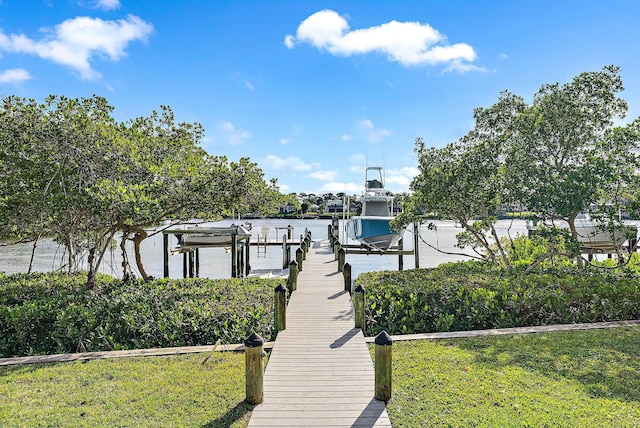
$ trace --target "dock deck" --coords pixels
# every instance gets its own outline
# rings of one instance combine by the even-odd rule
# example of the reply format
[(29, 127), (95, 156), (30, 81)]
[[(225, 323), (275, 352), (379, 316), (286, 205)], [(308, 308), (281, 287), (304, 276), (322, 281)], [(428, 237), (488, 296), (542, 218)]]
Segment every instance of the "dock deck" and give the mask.
[(326, 242), (314, 242), (298, 276), (297, 289), (292, 295), (287, 308), (286, 329), (278, 334), (264, 375), (264, 401), (254, 409), (249, 424), (249, 428), (266, 427), (392, 427), (383, 401), (374, 400), (374, 370), (373, 363), (361, 330), (354, 328), (353, 312), (349, 294), (344, 291), (344, 282), (342, 274), (338, 272), (333, 253)]

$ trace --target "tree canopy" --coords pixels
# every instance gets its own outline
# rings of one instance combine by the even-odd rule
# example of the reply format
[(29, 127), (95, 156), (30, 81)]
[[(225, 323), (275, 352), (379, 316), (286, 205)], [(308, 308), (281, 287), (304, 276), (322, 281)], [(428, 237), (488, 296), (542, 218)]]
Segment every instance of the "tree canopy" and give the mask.
[(523, 206), (537, 217), (563, 220), (568, 223), (572, 238), (576, 238), (575, 220), (577, 215), (597, 205), (601, 223), (613, 226), (622, 207), (628, 210), (637, 199), (639, 174), (640, 118), (625, 125), (617, 124), (627, 113), (627, 103), (617, 95), (624, 89), (618, 67), (608, 66), (599, 71), (582, 73), (566, 84), (555, 83), (542, 86), (529, 105), (520, 97), (505, 91), (492, 107), (475, 109), (475, 127), (458, 141), (441, 148), (427, 148), (420, 137), (416, 142), (420, 173), (412, 182), (414, 214), (418, 210), (458, 221), (465, 230), (458, 236), (460, 247), (471, 245), (482, 249), (482, 257), (509, 265), (509, 261), (493, 228), (497, 212), (502, 205)]
[(166, 220), (178, 221), (195, 218), (211, 220), (235, 213), (256, 212), (278, 203), (284, 196), (280, 194), (275, 179), (267, 182), (261, 169), (246, 157), (232, 163), (224, 156), (209, 155), (200, 145), (205, 130), (197, 123), (177, 123), (170, 107), (164, 106), (149, 115), (118, 123), (111, 116), (113, 109), (103, 97), (72, 99), (60, 96), (50, 96), (43, 103), (11, 96), (3, 99), (0, 108), (0, 139), (4, 142), (0, 151), (0, 219), (3, 225), (0, 237), (16, 241), (37, 243), (42, 236), (51, 236), (64, 246), (67, 256), (67, 268), (71, 273), (83, 268), (85, 260), (89, 285), (94, 282), (97, 269), (105, 253), (119, 232), (124, 253), (126, 240), (133, 241), (138, 269), (143, 277), (147, 277), (139, 252), (139, 245), (147, 236), (147, 229)]

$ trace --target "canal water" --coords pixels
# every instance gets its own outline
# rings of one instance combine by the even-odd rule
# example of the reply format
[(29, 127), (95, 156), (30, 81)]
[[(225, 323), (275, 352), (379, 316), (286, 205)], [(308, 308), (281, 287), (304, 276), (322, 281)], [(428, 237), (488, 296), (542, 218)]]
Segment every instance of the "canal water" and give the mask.
[[(425, 224), (421, 226), (418, 251), (420, 267), (434, 267), (442, 263), (469, 259), (459, 253), (474, 254), (471, 249), (461, 250), (455, 247), (457, 233), (463, 230), (453, 222), (447, 221), (436, 221), (437, 230), (429, 230)], [(252, 223), (252, 242), (256, 242), (263, 229), (269, 231), (270, 240), (280, 242), (290, 225), (294, 237), (304, 236), (306, 230), (311, 231), (313, 240), (327, 239), (328, 220), (285, 219), (281, 220), (267, 219), (245, 220)], [(200, 250), (200, 276), (211, 278), (229, 278), (231, 274), (231, 255), (222, 248), (205, 248)], [(346, 260), (352, 267), (353, 278), (364, 271), (397, 270), (399, 262), (397, 255), (382, 255), (378, 254), (364, 255), (347, 254)], [(10, 274), (27, 271), (32, 249), (32, 244), (18, 244), (0, 247), (0, 271)], [(48, 272), (59, 269), (65, 262), (64, 248), (49, 238), (40, 242), (37, 248), (33, 271)], [(156, 277), (163, 277), (163, 241), (162, 232), (144, 240), (141, 248), (143, 264), (148, 273)], [(282, 267), (282, 246), (267, 246), (266, 255), (258, 253), (257, 247), (251, 246), (250, 261), (252, 269), (278, 269)], [(107, 254), (101, 268), (102, 272), (118, 277), (122, 276), (120, 248), (116, 245), (113, 250)], [(509, 235), (526, 234), (526, 226), (524, 221), (500, 220), (497, 225), (499, 235)], [(170, 278), (182, 277), (183, 256), (173, 254), (169, 259)], [(413, 250), (413, 233), (410, 228), (404, 234), (404, 250)], [(411, 269), (415, 267), (414, 255), (404, 255), (403, 260), (403, 269)], [(231, 219), (205, 225), (215, 227), (228, 226), (233, 224)], [(171, 249), (177, 247), (177, 240), (173, 235), (169, 235), (169, 245)], [(341, 242), (345, 242), (343, 235), (343, 222), (340, 221)], [(135, 265), (133, 258), (133, 251), (129, 251), (130, 264)], [(292, 257), (295, 257), (295, 247), (292, 247)], [(346, 241), (350, 244), (357, 244), (353, 241)], [(243, 224), (244, 220), (235, 222)], [(434, 247), (445, 252), (437, 251)]]

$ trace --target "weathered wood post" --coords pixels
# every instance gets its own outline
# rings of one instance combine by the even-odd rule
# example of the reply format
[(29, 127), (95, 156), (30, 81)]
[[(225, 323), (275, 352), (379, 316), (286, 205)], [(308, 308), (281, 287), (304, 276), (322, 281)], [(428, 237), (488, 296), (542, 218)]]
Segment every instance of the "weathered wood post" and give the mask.
[(168, 279), (169, 275), (169, 253), (168, 246), (169, 239), (168, 234), (163, 232), (163, 277)]
[(301, 272), (303, 267), (302, 265), (303, 263), (303, 252), (299, 247), (296, 251), (296, 259), (298, 266), (298, 272)]
[(332, 230), (332, 226), (330, 223), (327, 227), (328, 229), (328, 233), (327, 238), (331, 241), (332, 241), (333, 235)]
[(345, 248), (340, 247), (340, 249), (338, 251), (338, 271), (340, 272), (344, 272), (344, 268), (346, 253), (344, 249)]
[(374, 398), (386, 402), (391, 398), (392, 390), (392, 347), (393, 339), (384, 331), (383, 331), (375, 337), (375, 389)]
[(303, 260), (306, 260), (307, 246), (307, 244), (305, 240), (303, 240), (300, 246), (300, 248), (302, 251)]
[(245, 349), (245, 363), (246, 401), (251, 404), (255, 405), (260, 404), (263, 400), (263, 370), (264, 372), (263, 348), (264, 340), (257, 333), (253, 333), (244, 341)]
[(200, 269), (200, 261), (199, 248), (196, 248), (195, 251), (195, 276), (198, 277), (199, 277)]
[(282, 252), (283, 256), (282, 261), (282, 265), (283, 269), (286, 269), (290, 261), (290, 253), (288, 253), (288, 248), (289, 248), (287, 244), (286, 233), (283, 237)]
[(413, 239), (414, 253), (415, 269), (419, 269), (420, 265), (419, 256), (419, 226), (418, 222), (414, 222), (413, 225)]
[(280, 284), (274, 290), (275, 311), (274, 312), (275, 325), (274, 327), (276, 336), (278, 332), (286, 329), (286, 299), (287, 289), (284, 285)]
[(236, 231), (232, 231), (231, 236), (231, 277), (236, 279), (238, 271), (238, 248), (237, 235)]
[(355, 289), (354, 301), (355, 323), (355, 328), (360, 328), (364, 334), (366, 329), (365, 312), (365, 306), (364, 302), (365, 298), (365, 289), (362, 285), (358, 285)]
[(344, 282), (344, 289), (351, 294), (351, 283), (352, 279), (351, 270), (351, 266), (349, 263), (345, 263), (344, 266), (343, 272)]
[(336, 239), (334, 243), (333, 249), (334, 251), (334, 260), (337, 261), (339, 257), (338, 253), (341, 246), (340, 242)]
[(296, 290), (297, 288), (298, 267), (298, 263), (294, 260), (289, 263), (289, 273), (288, 282), (287, 284), (289, 288), (289, 291), (292, 292)]
[(247, 277), (250, 273), (251, 269), (250, 262), (250, 237), (247, 237), (245, 243), (246, 252), (245, 257), (245, 277)]
[(188, 276), (188, 256), (187, 252), (184, 252), (183, 255), (183, 278), (187, 278)]

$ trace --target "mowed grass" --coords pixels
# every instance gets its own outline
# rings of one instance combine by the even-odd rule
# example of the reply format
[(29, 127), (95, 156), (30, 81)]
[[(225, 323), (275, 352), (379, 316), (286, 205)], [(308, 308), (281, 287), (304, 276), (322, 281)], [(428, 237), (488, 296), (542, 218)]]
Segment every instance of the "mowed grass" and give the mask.
[(245, 402), (244, 353), (216, 352), (205, 362), (208, 353), (177, 356), (108, 359), (83, 362), (57, 363), (0, 367), (0, 427), (79, 427), (146, 426), (179, 427), (243, 427), (247, 425), (252, 406)]
[(467, 339), (404, 342), (396, 341), (393, 345), (393, 392), (387, 408), (394, 427), (540, 427), (640, 427), (640, 328), (614, 329), (487, 337)]
[[(640, 427), (640, 327), (446, 340), (396, 341), (393, 345), (393, 393), (387, 407), (394, 427), (545, 427)], [(4, 367), (0, 369), (0, 426), (68, 427), (86, 426), (243, 427), (247, 425), (252, 407), (244, 402), (244, 355), (240, 353), (215, 353), (205, 362), (207, 354), (161, 357), (148, 357)]]

